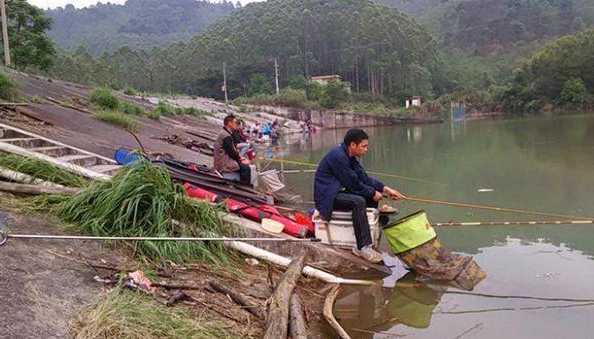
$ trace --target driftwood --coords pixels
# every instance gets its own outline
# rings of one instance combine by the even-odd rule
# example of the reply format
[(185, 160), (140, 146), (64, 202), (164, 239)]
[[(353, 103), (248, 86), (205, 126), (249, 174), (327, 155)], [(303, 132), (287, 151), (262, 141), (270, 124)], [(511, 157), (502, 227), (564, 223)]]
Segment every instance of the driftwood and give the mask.
[(217, 282), (213, 281), (209, 281), (209, 284), (212, 289), (220, 293), (226, 294), (235, 302), (242, 306), (249, 312), (258, 318), (264, 320), (265, 318), (264, 313), (259, 305), (254, 305), (254, 303), (250, 301), (248, 297), (232, 289)]
[(307, 339), (307, 328), (303, 308), (300, 299), (297, 294), (294, 293), (291, 297), (290, 302), (290, 308), (289, 331), (290, 334), (293, 339)]
[(266, 332), (263, 338), (268, 339), (279, 339), (287, 337), (289, 310), (289, 306), (292, 293), (303, 269), (307, 252), (292, 261), (285, 272), (272, 295), (267, 318)]
[(62, 187), (63, 188), (55, 187), (51, 187), (38, 185), (34, 185), (13, 183), (6, 182), (0, 181), (0, 191), (15, 193), (30, 194), (59, 194), (74, 195), (80, 192), (80, 189), (76, 188)]
[(323, 313), (325, 318), (334, 330), (336, 331), (340, 338), (344, 339), (348, 339), (352, 338), (349, 335), (342, 327), (335, 318), (333, 314), (333, 307), (337, 296), (340, 292), (340, 285), (336, 284), (328, 294), (325, 301), (324, 306)]

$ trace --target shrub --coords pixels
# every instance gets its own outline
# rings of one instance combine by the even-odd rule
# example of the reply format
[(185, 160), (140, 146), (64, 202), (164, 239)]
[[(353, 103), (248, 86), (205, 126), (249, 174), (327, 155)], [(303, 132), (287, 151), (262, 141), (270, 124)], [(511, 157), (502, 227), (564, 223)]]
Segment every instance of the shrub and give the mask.
[(112, 110), (118, 110), (120, 103), (117, 97), (114, 96), (112, 92), (109, 88), (98, 88), (91, 94), (90, 101), (103, 109)]
[(558, 100), (561, 104), (579, 104), (583, 103), (586, 98), (587, 94), (587, 90), (585, 85), (582, 79), (578, 78), (574, 78), (567, 80), (564, 84)]
[(10, 101), (15, 99), (16, 97), (16, 86), (15, 84), (6, 74), (0, 73), (0, 98)]
[(121, 112), (127, 114), (141, 116), (139, 115), (144, 115), (145, 113), (144, 109), (139, 106), (135, 104), (124, 101), (122, 101), (120, 107)]
[(261, 74), (254, 74), (250, 77), (249, 84), (249, 92), (251, 96), (262, 94), (268, 94), (272, 93), (272, 86), (271, 81)]
[(292, 89), (300, 89), (304, 90), (307, 86), (307, 79), (302, 75), (298, 75), (294, 76), (291, 76), (288, 81), (288, 87)]
[(153, 114), (155, 115), (162, 116), (171, 116), (176, 115), (176, 108), (164, 101), (160, 101), (156, 108), (155, 109)]
[(123, 93), (130, 96), (135, 96), (137, 95), (137, 91), (132, 87), (126, 87), (126, 88)]

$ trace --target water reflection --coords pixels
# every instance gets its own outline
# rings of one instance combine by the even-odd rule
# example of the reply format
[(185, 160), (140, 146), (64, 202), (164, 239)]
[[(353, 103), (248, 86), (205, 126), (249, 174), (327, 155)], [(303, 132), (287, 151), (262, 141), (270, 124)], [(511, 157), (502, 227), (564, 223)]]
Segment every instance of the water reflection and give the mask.
[[(462, 122), (451, 125), (447, 124), (416, 126), (392, 126), (384, 128), (365, 128), (370, 136), (370, 152), (362, 159), (367, 169), (426, 180), (414, 181), (385, 176), (380, 178), (386, 183), (410, 195), (440, 200), (480, 204), (589, 217), (594, 217), (594, 116), (572, 116), (555, 118)], [(545, 226), (469, 227), (439, 230), (439, 235), (452, 249), (473, 254), (480, 248), (489, 246), (510, 236), (533, 241), (545, 240), (557, 245), (564, 244), (594, 256), (594, 232), (591, 225)], [(398, 205), (403, 216), (424, 208), (434, 222), (460, 221), (533, 220), (548, 219), (543, 217), (455, 208), (407, 202)], [(328, 149), (341, 141), (346, 130), (334, 130), (313, 134), (308, 147), (291, 150), (291, 159), (317, 163)], [(307, 199), (311, 201), (313, 174), (295, 174), (287, 176), (288, 184)], [(477, 188), (492, 187), (492, 192), (478, 192)]]
[(344, 328), (357, 338), (373, 338), (375, 334), (388, 331), (392, 334), (397, 333), (396, 326), (401, 325), (420, 329), (429, 327), (434, 309), (439, 303), (447, 287), (438, 285), (430, 286), (417, 281), (414, 273), (409, 273), (397, 282), (394, 288), (386, 288), (379, 286), (374, 286), (364, 289), (353, 287), (345, 289), (335, 307), (335, 315)]

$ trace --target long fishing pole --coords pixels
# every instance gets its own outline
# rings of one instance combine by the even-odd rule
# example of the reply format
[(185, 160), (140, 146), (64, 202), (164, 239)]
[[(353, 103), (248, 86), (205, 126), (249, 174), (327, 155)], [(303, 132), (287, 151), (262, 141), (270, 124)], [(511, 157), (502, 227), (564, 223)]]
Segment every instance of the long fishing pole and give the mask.
[(592, 219), (588, 217), (583, 217), (577, 216), (543, 212), (526, 210), (522, 209), (515, 209), (484, 205), (464, 203), (453, 202), (438, 200), (407, 196), (405, 200), (433, 204), (438, 204), (450, 206), (459, 207), (479, 209), (496, 211), (501, 212), (510, 212), (522, 214), (538, 215), (545, 216), (561, 218), (578, 219)]
[(547, 225), (582, 224), (594, 224), (594, 220), (539, 220), (535, 221), (494, 221), (472, 222), (439, 222), (431, 223), (431, 225), (435, 227), (464, 226), (485, 226), (508, 225)]
[(12, 234), (5, 231), (0, 231), (0, 246), (4, 245), (9, 239), (39, 239), (62, 240), (83, 240), (106, 241), (112, 240), (119, 241), (232, 241), (257, 242), (261, 241), (268, 242), (319, 242), (320, 240), (316, 238), (299, 239), (289, 238), (260, 238), (216, 237), (135, 237), (86, 236), (49, 235)]
[[(423, 179), (405, 176), (395, 174), (376, 171), (366, 171), (368, 173), (380, 176), (400, 179), (425, 183), (437, 185), (447, 185), (443, 183), (439, 183)], [(291, 164), (306, 166), (317, 167), (318, 165), (313, 163), (296, 161), (292, 160), (288, 160), (275, 158), (269, 159), (259, 158), (262, 160), (268, 160), (272, 162), (275, 162)]]

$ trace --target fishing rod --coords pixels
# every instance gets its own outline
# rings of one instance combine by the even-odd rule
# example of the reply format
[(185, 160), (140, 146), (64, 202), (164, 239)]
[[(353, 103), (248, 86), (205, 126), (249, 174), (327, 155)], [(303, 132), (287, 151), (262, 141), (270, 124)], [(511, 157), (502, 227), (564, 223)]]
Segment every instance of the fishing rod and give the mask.
[(424, 203), (445, 205), (449, 206), (469, 208), (488, 210), (496, 211), (501, 212), (509, 212), (523, 214), (537, 215), (560, 218), (579, 219), (592, 219), (588, 217), (583, 217), (570, 215), (551, 213), (537, 211), (533, 211), (521, 209), (516, 209), (499, 207), (486, 205), (463, 203), (429, 199), (409, 196), (405, 196), (407, 197), (403, 200), (406, 200)]
[[(418, 178), (403, 176), (395, 174), (388, 173), (376, 171), (366, 171), (368, 173), (380, 176), (400, 179), (425, 183), (439, 185), (447, 185), (447, 184), (430, 181)], [(268, 160), (272, 162), (284, 163), (291, 164), (306, 166), (317, 167), (318, 165), (313, 163), (296, 161), (292, 160), (288, 160), (276, 158), (266, 159), (261, 157), (260, 160)]]
[(431, 223), (432, 226), (437, 227), (460, 226), (484, 226), (507, 225), (550, 225), (554, 224), (558, 225), (569, 224), (594, 224), (594, 220), (539, 220), (535, 221), (497, 221), (475, 222), (443, 222)]
[(0, 246), (4, 245), (9, 239), (39, 239), (62, 240), (83, 240), (106, 241), (114, 240), (119, 241), (233, 241), (256, 242), (262, 241), (267, 242), (320, 242), (320, 239), (314, 238), (303, 239), (289, 238), (249, 238), (227, 237), (132, 237), (98, 236), (78, 236), (56, 235), (41, 235), (19, 234), (11, 234), (0, 229)]

